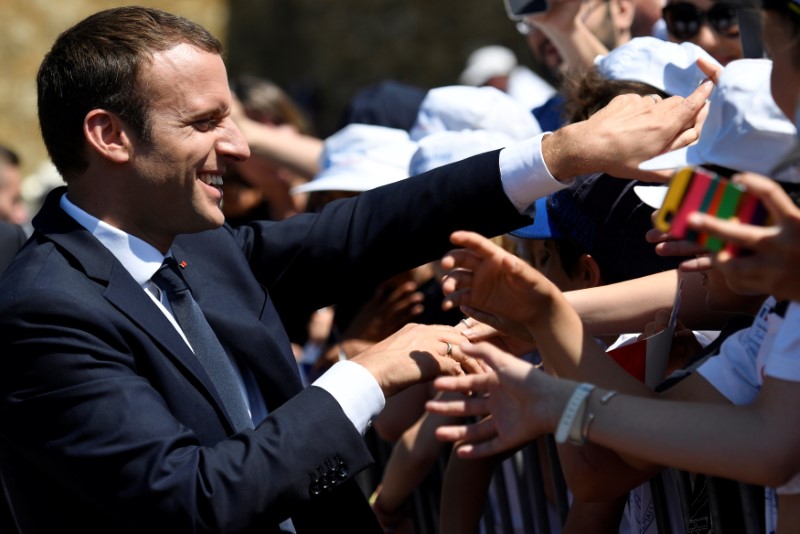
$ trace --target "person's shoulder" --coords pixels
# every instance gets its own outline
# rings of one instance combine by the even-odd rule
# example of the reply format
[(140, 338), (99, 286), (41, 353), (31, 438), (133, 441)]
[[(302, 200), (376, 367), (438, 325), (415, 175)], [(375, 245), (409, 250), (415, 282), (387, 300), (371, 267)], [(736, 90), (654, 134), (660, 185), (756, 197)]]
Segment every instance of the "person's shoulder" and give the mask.
[(24, 243), (27, 237), (23, 228), (19, 225), (6, 222), (0, 221), (0, 247), (4, 248), (16, 246), (17, 250)]

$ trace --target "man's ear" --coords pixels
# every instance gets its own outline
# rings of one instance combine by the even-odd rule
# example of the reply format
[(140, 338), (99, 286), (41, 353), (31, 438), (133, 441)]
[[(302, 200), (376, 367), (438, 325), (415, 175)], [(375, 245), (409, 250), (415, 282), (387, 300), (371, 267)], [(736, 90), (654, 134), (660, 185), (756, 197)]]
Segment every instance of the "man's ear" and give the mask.
[(599, 286), (602, 282), (602, 274), (599, 266), (595, 259), (589, 254), (582, 254), (578, 261), (578, 274), (577, 279), (581, 285), (582, 289), (590, 288)]
[(116, 163), (122, 163), (128, 161), (132, 152), (131, 139), (127, 127), (117, 114), (103, 109), (93, 109), (86, 115), (83, 125), (84, 134), (91, 149), (103, 157)]

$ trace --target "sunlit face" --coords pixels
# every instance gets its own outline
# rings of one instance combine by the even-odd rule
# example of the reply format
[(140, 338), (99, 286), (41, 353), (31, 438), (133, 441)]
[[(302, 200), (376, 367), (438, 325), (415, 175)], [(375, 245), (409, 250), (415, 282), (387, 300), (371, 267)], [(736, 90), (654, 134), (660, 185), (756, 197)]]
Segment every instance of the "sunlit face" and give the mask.
[[(688, 41), (702, 48), (723, 65), (725, 65), (731, 61), (742, 58), (743, 54), (739, 34), (737, 30), (724, 35), (716, 32), (705, 19), (696, 35), (688, 39)], [(700, 10), (706, 12), (713, 7), (715, 0), (668, 0), (668, 4), (679, 3), (677, 2), (692, 4)], [(684, 42), (671, 34), (668, 35), (670, 41), (679, 43)]]
[[(609, 7), (609, 0), (586, 0), (582, 2), (578, 17), (591, 32), (605, 45), (609, 48), (614, 48), (616, 44), (615, 28)], [(537, 61), (553, 74), (557, 76), (563, 61), (557, 49), (541, 30), (529, 23), (529, 31), (526, 37), (532, 54)]]
[(168, 246), (177, 234), (198, 232), (218, 227), (225, 221), (220, 207), (222, 178), (229, 162), (247, 159), (250, 150), (230, 115), (231, 99), (225, 67), (219, 55), (202, 51), (188, 44), (181, 44), (169, 50), (155, 54), (150, 65), (145, 65), (141, 77), (148, 82), (151, 142), (133, 141), (133, 155), (131, 159), (135, 177), (128, 192), (126, 230), (147, 240), (157, 246), (164, 244)]

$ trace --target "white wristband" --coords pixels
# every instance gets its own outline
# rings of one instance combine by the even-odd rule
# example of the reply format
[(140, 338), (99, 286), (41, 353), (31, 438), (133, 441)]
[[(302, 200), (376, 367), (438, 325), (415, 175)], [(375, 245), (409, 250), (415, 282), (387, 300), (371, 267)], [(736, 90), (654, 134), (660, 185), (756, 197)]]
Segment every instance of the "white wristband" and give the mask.
[(555, 435), (555, 442), (562, 444), (572, 437), (571, 429), (575, 426), (580, 429), (582, 420), (586, 407), (589, 395), (596, 386), (586, 383), (581, 383), (575, 390), (569, 400), (561, 416)]

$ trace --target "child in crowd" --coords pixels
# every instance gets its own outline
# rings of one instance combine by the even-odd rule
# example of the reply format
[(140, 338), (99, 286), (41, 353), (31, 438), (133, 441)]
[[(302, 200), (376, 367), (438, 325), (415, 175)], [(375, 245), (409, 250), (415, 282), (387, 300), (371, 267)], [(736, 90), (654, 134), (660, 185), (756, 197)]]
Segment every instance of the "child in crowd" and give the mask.
[[(467, 247), (467, 251), (453, 253), (444, 260), (448, 267), (467, 267), (472, 276), (453, 271), (445, 285), (451, 303), (466, 311), (481, 310), (483, 318), (492, 314), (523, 321), (550, 365), (556, 369), (559, 376), (595, 382), (631, 395), (601, 391), (580, 400), (583, 393), (573, 395), (574, 383), (550, 380), (539, 373), (524, 373), (528, 384), (519, 388), (525, 363), (507, 357), (488, 345), (464, 346), (466, 352), (484, 358), (496, 372), (487, 375), (437, 383), (441, 389), (490, 393), (489, 398), (477, 397), (464, 403), (429, 403), (429, 409), (449, 415), (486, 413), (489, 408), (494, 417), (476, 425), (440, 429), (439, 437), (468, 441), (459, 451), (464, 457), (491, 454), (520, 442), (521, 435), (532, 437), (543, 431), (554, 431), (567, 398), (571, 396), (580, 416), (561, 418), (563, 430), (575, 444), (590, 440), (619, 452), (629, 464), (640, 470), (649, 462), (781, 488), (779, 531), (791, 532), (793, 516), (790, 500), (796, 484), (786, 484), (798, 470), (796, 425), (783, 407), (797, 401), (798, 389), (794, 372), (796, 353), (787, 352), (796, 334), (796, 317), (774, 298), (768, 298), (758, 313), (754, 325), (722, 343), (719, 356), (709, 360), (692, 375), (658, 396), (683, 403), (671, 403), (646, 399), (655, 395), (596, 356), (593, 344), (566, 333), (582, 329), (579, 318), (557, 291), (534, 271), (514, 266), (502, 251), (461, 232), (453, 236), (454, 243)], [(774, 90), (788, 71), (778, 70), (797, 48), (768, 41), (768, 47), (776, 53), (774, 70), (750, 61), (731, 62), (719, 78), (719, 83), (697, 151), (702, 149), (703, 138), (713, 132), (715, 103), (737, 94), (736, 86), (751, 88), (755, 92), (738, 91), (740, 119), (764, 111), (765, 80), (772, 76)], [(730, 146), (720, 145), (715, 153), (727, 153), (740, 164), (727, 166), (744, 170), (760, 170), (780, 159), (782, 152), (776, 146), (740, 143)], [(779, 20), (771, 10), (787, 13), (795, 3), (769, 8), (768, 23), (786, 35), (797, 35), (798, 19)], [(784, 229), (785, 213), (796, 213), (773, 188), (768, 209)], [(774, 113), (765, 121), (725, 121), (718, 124), (720, 131), (733, 124), (754, 128), (773, 123)], [(791, 85), (792, 99), (776, 98), (784, 114), (791, 115), (800, 87)], [(694, 228), (713, 228), (705, 218), (692, 217)], [(494, 290), (491, 295), (483, 293), (483, 284), (490, 281)], [(517, 400), (512, 402), (505, 385), (513, 388)], [(794, 130), (781, 129), (782, 136), (791, 139)], [(774, 519), (774, 509), (767, 508), (767, 521)], [(758, 462), (751, 462), (756, 451), (763, 453)], [(759, 150), (744, 155), (746, 145)], [(524, 415), (510, 407), (520, 401), (515, 407), (527, 410)], [(725, 405), (730, 402), (749, 406), (737, 408)], [(766, 199), (766, 188), (754, 190)], [(591, 391), (591, 386), (581, 386), (580, 392)], [(692, 428), (690, 441), (683, 430)], [(745, 180), (759, 186), (758, 179)]]

